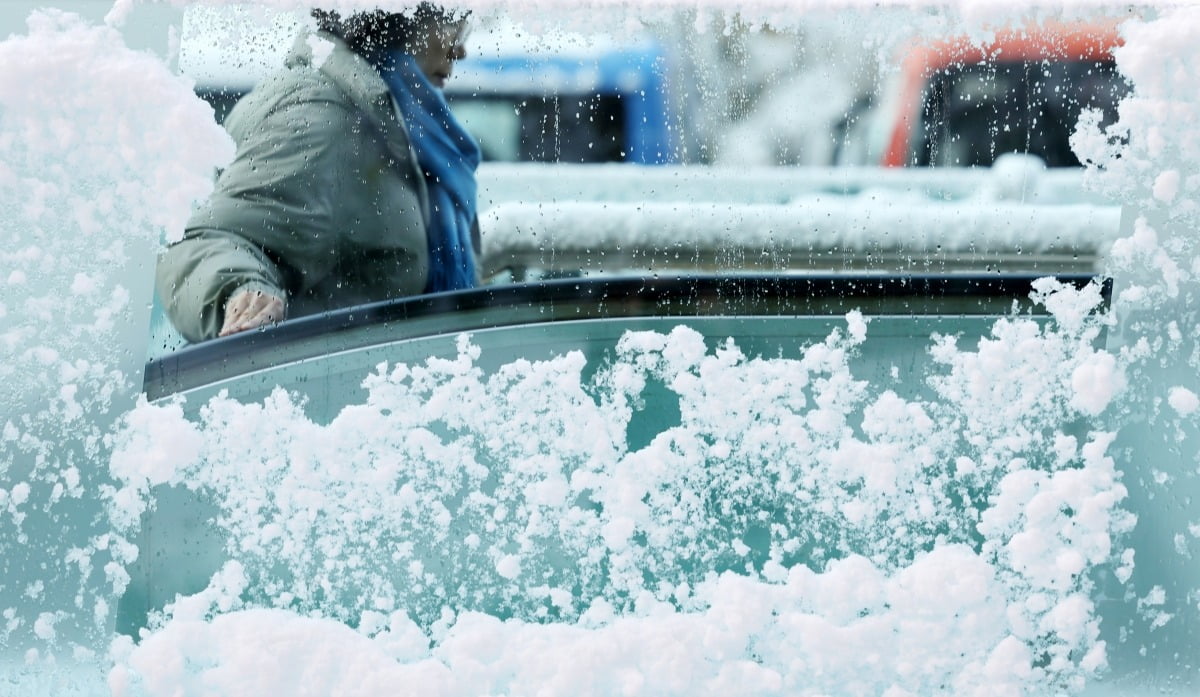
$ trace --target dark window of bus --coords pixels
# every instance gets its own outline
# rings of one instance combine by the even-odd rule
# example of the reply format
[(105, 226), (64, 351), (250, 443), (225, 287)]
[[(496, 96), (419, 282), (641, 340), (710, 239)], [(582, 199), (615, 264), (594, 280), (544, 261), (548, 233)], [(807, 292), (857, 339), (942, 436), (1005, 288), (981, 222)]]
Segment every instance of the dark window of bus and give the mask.
[(625, 139), (625, 112), (620, 95), (561, 95), (542, 97), (481, 97), (458, 95), (446, 95), (451, 107), (481, 144), (484, 161), (506, 161), (592, 163), (624, 161), (627, 150)]
[(924, 93), (921, 127), (916, 130), (912, 163), (924, 166), (989, 166), (1004, 153), (1023, 153), (1039, 156), (1051, 167), (1077, 166), (1081, 164), (1071, 148), (1070, 137), (1084, 109), (1100, 109), (1104, 112), (1103, 126), (1116, 121), (1116, 106), (1130, 89), (1111, 61), (1042, 61), (956, 64), (933, 74)]

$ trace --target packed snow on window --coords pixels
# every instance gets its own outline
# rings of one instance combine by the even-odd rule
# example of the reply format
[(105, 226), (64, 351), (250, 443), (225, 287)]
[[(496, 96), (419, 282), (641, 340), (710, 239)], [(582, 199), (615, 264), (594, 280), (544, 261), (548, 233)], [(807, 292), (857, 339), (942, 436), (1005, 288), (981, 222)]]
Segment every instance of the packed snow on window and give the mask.
[[(161, 238), (172, 238), (233, 148), (208, 109), (160, 59), (124, 48), (120, 34), (51, 10), (32, 16), (27, 34), (0, 42), (0, 233), (0, 380), (0, 662), (21, 694), (208, 695), (389, 695), (404, 689), (444, 695), (840, 695), (1027, 694), (1077, 692), (1109, 671), (1142, 684), (1184, 689), (1196, 675), (1197, 567), (1196, 456), (1199, 353), (1194, 307), (1200, 261), (1191, 233), (1200, 221), (1199, 133), (1200, 10), (1181, 6), (1126, 25), (1117, 61), (1134, 86), (1114, 126), (1090, 116), (1073, 140), (1094, 186), (1131, 211), (1125, 236), (1112, 243), (1113, 308), (1108, 312), (1098, 283), (1077, 289), (1043, 278), (1032, 295), (1048, 318), (1016, 313), (996, 319), (985, 336), (931, 335), (923, 375), (873, 383), (857, 373), (855, 360), (874, 337), (871, 318), (853, 310), (823, 340), (789, 348), (794, 357), (748, 355), (733, 341), (708, 341), (692, 328), (626, 333), (599, 365), (576, 353), (482, 370), (480, 347), (464, 334), (454, 357), (382, 364), (361, 379), (367, 398), (322, 422), (308, 417), (303, 396), (280, 389), (258, 404), (218, 396), (204, 404), (135, 402), (147, 331), (150, 269)], [(199, 536), (210, 548), (156, 541), (199, 586), (148, 613), (134, 638), (114, 629), (151, 515), (208, 510)], [(628, 433), (665, 394), (678, 408), (634, 444)]]
[(232, 142), (212, 123), (210, 111), (192, 97), (190, 87), (153, 55), (129, 51), (114, 28), (88, 26), (71, 15), (49, 10), (31, 15), (26, 33), (0, 42), (0, 235), (0, 523), (0, 643), (6, 676), (16, 671), (9, 663), (83, 657), (103, 648), (112, 630), (115, 592), (122, 586), (123, 564), (137, 553), (104, 520), (99, 490), (110, 479), (107, 463), (112, 426), (120, 414), (133, 406), (141, 381), (152, 267), (163, 231), (180, 231), (191, 202), (211, 190), (210, 170), (232, 154)]
[[(155, 686), (220, 684), (225, 694), (252, 694), (259, 688), (240, 677), (262, 650), (230, 643), (283, 621), (297, 634), (294, 649), (272, 649), (281, 671), (346, 634), (332, 620), (356, 626), (373, 679), (337, 670), (323, 682), (374, 695), (425, 675), (446, 694), (606, 694), (943, 693), (1048, 683), (1072, 689), (1105, 664), (1089, 571), (1110, 562), (1113, 536), (1131, 527), (1105, 431), (1077, 433), (1081, 416), (1105, 406), (1070, 380), (1108, 355), (1092, 346), (1102, 324), (1078, 317), (1052, 330), (1027, 317), (1000, 321), (977, 351), (959, 351), (952, 336), (935, 342), (935, 400), (910, 400), (855, 379), (848, 364), (871, 327), (857, 312), (823, 342), (807, 347), (799, 360), (748, 358), (731, 342), (710, 348), (695, 331), (627, 333), (612, 363), (587, 380), (583, 355), (509, 364), (489, 376), (474, 365), (480, 350), (462, 336), (457, 359), (381, 367), (365, 381), (370, 397), (321, 426), (282, 391), (261, 405), (216, 398), (191, 422), (179, 404), (143, 405), (130, 414), (112, 456), (114, 473), (134, 491), (114, 491), (115, 518), (133, 525), (146, 490), (169, 483), (219, 503), (217, 520), (233, 558), (204, 593), (178, 602), (150, 624), (161, 629), (128, 652), (112, 676), (129, 694), (161, 694)], [(680, 417), (642, 448), (626, 447), (630, 421), (655, 385), (678, 396)], [(1100, 295), (1045, 285), (1046, 301), (1086, 311)], [(169, 467), (154, 444), (162, 434), (177, 434)]]

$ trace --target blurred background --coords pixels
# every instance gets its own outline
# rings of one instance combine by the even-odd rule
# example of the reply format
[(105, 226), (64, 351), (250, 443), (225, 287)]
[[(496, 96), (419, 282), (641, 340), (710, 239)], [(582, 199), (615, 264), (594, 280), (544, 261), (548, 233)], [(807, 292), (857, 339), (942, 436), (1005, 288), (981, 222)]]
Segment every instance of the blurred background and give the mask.
[[(1128, 87), (1116, 72), (1111, 50), (1120, 42), (1114, 21), (1082, 18), (965, 36), (948, 21), (913, 22), (913, 13), (884, 10), (809, 12), (782, 28), (743, 21), (739, 15), (691, 10), (654, 14), (644, 19), (599, 22), (586, 31), (574, 29), (579, 17), (529, 19), (495, 12), (477, 17), (469, 40), (468, 55), (445, 90), (453, 109), (480, 141), (486, 161), (579, 163), (630, 162), (649, 164), (695, 163), (744, 165), (989, 166), (1004, 152), (1032, 154), (1053, 167), (1079, 165), (1068, 139), (1084, 109), (1098, 109), (1109, 123)], [(251, 7), (189, 8), (183, 17), (178, 65), (221, 118), (258, 79), (279, 66), (303, 17)]]

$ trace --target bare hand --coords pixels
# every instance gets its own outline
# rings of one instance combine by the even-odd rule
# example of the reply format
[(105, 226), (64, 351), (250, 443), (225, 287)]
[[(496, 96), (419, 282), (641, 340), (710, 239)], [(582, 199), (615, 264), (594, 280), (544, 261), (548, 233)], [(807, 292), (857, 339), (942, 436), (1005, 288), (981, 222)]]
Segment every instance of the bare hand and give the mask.
[(246, 290), (235, 293), (227, 303), (225, 309), (224, 323), (219, 333), (221, 337), (280, 321), (284, 318), (286, 310), (285, 302), (281, 298), (254, 290)]

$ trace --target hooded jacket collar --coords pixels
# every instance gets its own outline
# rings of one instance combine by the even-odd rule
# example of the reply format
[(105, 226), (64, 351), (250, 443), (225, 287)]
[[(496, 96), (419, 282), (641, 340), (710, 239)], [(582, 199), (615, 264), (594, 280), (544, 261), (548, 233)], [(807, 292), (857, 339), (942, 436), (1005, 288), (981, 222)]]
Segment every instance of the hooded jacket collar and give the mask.
[[(389, 88), (373, 66), (365, 59), (350, 49), (341, 38), (323, 31), (314, 32), (302, 31), (297, 36), (286, 62), (288, 68), (314, 66), (343, 92), (349, 101), (364, 114), (375, 128), (381, 133), (388, 148), (399, 162), (414, 162), (415, 158), (410, 147), (410, 138), (403, 120), (398, 117)], [(413, 167), (419, 182), (424, 179)]]

